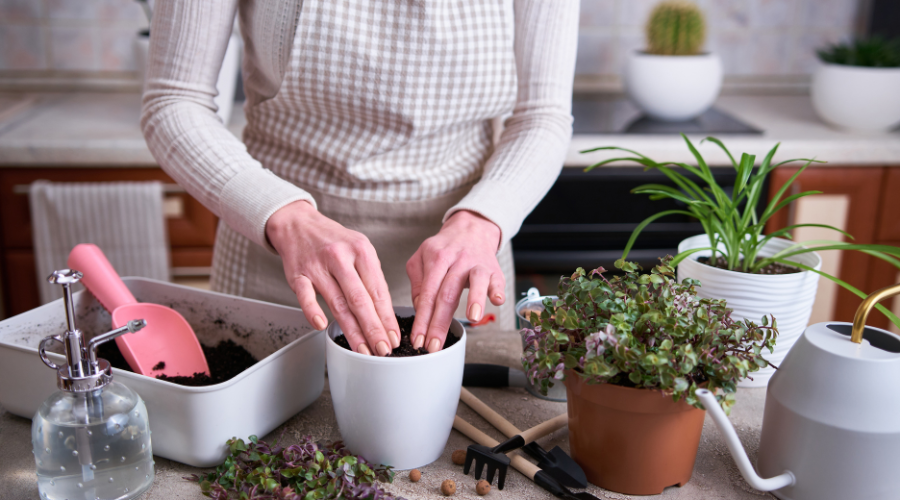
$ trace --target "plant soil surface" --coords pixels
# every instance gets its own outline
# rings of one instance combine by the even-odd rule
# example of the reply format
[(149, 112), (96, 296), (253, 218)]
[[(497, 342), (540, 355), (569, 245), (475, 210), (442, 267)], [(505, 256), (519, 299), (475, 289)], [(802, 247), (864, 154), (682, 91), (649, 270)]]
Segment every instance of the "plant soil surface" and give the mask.
[[(393, 349), (391, 353), (385, 357), (404, 357), (425, 355), (430, 353), (423, 347), (417, 349), (413, 348), (410, 336), (413, 323), (415, 316), (405, 317), (396, 316), (400, 329), (400, 343), (399, 347)], [(442, 349), (445, 349), (455, 344), (460, 339), (449, 331)], [(333, 339), (338, 345), (348, 350), (352, 350), (345, 336), (343, 334)]]
[[(779, 263), (772, 263), (751, 274), (776, 275), (781, 275), (797, 273), (801, 272), (802, 270), (798, 268)], [(710, 262), (710, 257), (699, 257), (697, 262), (718, 268), (728, 270), (727, 261), (724, 257), (717, 257), (716, 263), (714, 264)], [(731, 270), (735, 272), (746, 272), (739, 268)]]
[[(210, 375), (199, 372), (191, 376), (180, 376), (170, 377), (163, 375), (156, 376), (156, 378), (181, 385), (190, 386), (205, 386), (217, 384), (231, 379), (257, 362), (255, 358), (243, 347), (230, 340), (225, 340), (214, 346), (201, 345), (210, 370)], [(98, 347), (98, 357), (105, 359), (114, 367), (131, 372), (133, 371), (118, 348), (115, 342), (107, 342)], [(165, 360), (161, 360), (153, 369), (165, 365)]]

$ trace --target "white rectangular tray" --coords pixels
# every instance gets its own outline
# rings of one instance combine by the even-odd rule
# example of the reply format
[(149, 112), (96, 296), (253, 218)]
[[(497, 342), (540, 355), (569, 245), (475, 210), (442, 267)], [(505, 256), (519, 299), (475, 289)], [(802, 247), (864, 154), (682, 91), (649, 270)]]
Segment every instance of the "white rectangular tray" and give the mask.
[[(260, 361), (229, 381), (207, 387), (188, 387), (113, 368), (114, 379), (136, 391), (146, 403), (152, 436), (152, 447), (155, 455), (199, 467), (215, 466), (224, 460), (227, 440), (233, 437), (263, 436), (316, 400), (323, 390), (325, 373), (325, 336), (308, 323), (299, 309), (142, 278), (122, 278), (138, 301), (167, 305), (180, 312), (193, 327), (201, 343), (212, 346), (227, 338), (244, 347)], [(0, 403), (8, 412), (31, 419), (42, 402), (56, 390), (56, 374), (40, 361), (36, 348), (42, 337), (65, 332), (65, 312), (61, 299), (0, 322)], [(77, 327), (89, 338), (111, 329), (110, 316), (89, 292), (80, 291), (74, 294)], [(50, 354), (56, 364), (65, 363), (62, 354)]]

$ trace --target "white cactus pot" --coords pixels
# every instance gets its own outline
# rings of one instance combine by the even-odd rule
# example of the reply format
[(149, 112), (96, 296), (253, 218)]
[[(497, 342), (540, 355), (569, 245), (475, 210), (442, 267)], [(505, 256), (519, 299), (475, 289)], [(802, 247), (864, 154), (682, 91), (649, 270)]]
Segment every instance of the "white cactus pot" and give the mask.
[[(780, 363), (808, 325), (816, 295), (819, 275), (809, 271), (783, 275), (764, 275), (743, 273), (716, 268), (698, 262), (697, 258), (711, 255), (711, 251), (702, 251), (689, 256), (677, 266), (677, 277), (679, 281), (689, 277), (700, 281), (702, 285), (698, 289), (698, 296), (704, 298), (725, 299), (733, 312), (732, 317), (736, 319), (750, 319), (758, 324), (764, 315), (775, 315), (779, 332), (774, 353), (763, 350), (764, 358), (776, 365)], [(765, 387), (775, 371), (771, 366), (753, 373), (750, 378), (740, 381), (739, 387)], [(709, 239), (705, 233), (683, 240), (679, 245), (678, 252), (710, 246)], [(794, 244), (789, 240), (774, 238), (759, 252), (762, 257), (770, 256)], [(821, 269), (822, 261), (819, 255), (814, 252), (795, 256), (790, 259), (817, 270)]]
[(885, 132), (900, 125), (900, 68), (884, 68), (862, 67), (823, 63), (817, 69), (812, 78), (810, 93), (814, 109), (822, 120), (836, 127), (853, 131), (867, 133)]
[(664, 121), (683, 121), (695, 118), (710, 108), (719, 94), (722, 84), (722, 66), (719, 58), (716, 54), (710, 53), (692, 56), (673, 56), (648, 54), (640, 51), (634, 51), (628, 56), (624, 76), (625, 90), (630, 99), (650, 117)]

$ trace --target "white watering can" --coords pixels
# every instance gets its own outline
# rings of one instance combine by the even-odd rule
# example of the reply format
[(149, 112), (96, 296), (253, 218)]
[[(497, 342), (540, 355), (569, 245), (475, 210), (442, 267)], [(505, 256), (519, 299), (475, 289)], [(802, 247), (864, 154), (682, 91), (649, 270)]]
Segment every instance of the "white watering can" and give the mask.
[(733, 427), (709, 390), (696, 390), (697, 395), (721, 431), (743, 477), (757, 490), (769, 491), (782, 500), (831, 500), (900, 499), (900, 342), (900, 336), (864, 324), (869, 312), (880, 300), (900, 294), (900, 284), (874, 292), (859, 306), (853, 323), (820, 323), (809, 326), (788, 354), (768, 385), (757, 465), (762, 478), (756, 473)]

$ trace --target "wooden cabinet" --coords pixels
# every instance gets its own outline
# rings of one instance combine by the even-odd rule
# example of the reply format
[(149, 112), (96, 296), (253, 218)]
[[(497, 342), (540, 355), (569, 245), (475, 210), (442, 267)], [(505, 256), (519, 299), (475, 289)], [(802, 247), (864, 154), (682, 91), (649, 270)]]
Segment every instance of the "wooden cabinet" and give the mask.
[[(3, 278), (2, 287), (5, 314), (9, 316), (26, 311), (39, 305), (39, 301), (28, 196), (17, 188), (41, 179), (57, 182), (157, 181), (174, 184), (171, 178), (158, 168), (47, 168), (31, 167), (27, 168), (0, 168), (0, 274)], [(186, 193), (167, 193), (167, 201), (178, 208), (177, 213), (166, 218), (173, 271), (183, 268), (201, 268), (211, 266), (217, 219), (215, 215)]]
[[(900, 246), (900, 199), (895, 195), (900, 189), (900, 167), (829, 167), (810, 167), (798, 178), (785, 196), (805, 191), (819, 191), (827, 195), (845, 195), (849, 202), (844, 225), (846, 230), (855, 237), (854, 243), (869, 244), (874, 243)], [(842, 254), (838, 277), (866, 293), (894, 283), (897, 278), (897, 269), (881, 260), (856, 251), (847, 251)], [(832, 320), (851, 322), (861, 299), (840, 287), (834, 307)], [(770, 198), (797, 172), (798, 168), (779, 168), (771, 175)], [(795, 206), (782, 211), (769, 221), (767, 233), (794, 223)], [(888, 319), (880, 313), (874, 312), (868, 321), (869, 325), (888, 328)], [(885, 306), (892, 307), (887, 301)]]

